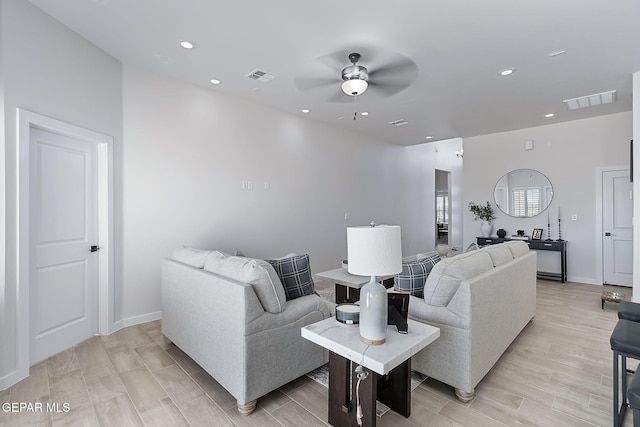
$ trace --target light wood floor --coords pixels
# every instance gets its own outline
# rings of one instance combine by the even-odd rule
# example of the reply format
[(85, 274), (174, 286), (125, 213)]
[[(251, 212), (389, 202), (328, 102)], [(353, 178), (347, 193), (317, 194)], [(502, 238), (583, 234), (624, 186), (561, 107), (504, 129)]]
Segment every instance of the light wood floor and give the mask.
[[(183, 352), (163, 338), (160, 331), (160, 321), (156, 321), (124, 329), (109, 336), (95, 337), (34, 366), (29, 377), (7, 390), (0, 392), (0, 402), (53, 402), (58, 404), (60, 412), (10, 413), (0, 410), (0, 425), (107, 426), (322, 426), (327, 424), (327, 389), (304, 376), (258, 400), (257, 410), (247, 418), (238, 414), (235, 400)], [(598, 286), (538, 281), (537, 316), (525, 329), (478, 386), (475, 400), (463, 405), (455, 397), (452, 389), (429, 379), (412, 393), (412, 416), (407, 419), (391, 411), (378, 420), (378, 426), (581, 426), (612, 426), (612, 355), (609, 344), (609, 336), (617, 320), (616, 304), (608, 303), (601, 310), (600, 295), (603, 288)], [(627, 413), (625, 426), (632, 426), (631, 413)], [(70, 404), (70, 410), (65, 413), (63, 403)]]

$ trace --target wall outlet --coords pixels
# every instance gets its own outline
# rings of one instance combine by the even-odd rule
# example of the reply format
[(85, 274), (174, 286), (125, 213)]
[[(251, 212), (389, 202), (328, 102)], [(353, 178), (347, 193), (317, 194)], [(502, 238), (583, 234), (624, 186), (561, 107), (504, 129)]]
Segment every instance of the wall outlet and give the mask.
[(577, 221), (578, 219), (578, 215), (574, 213), (574, 214), (571, 215), (571, 220), (573, 221)]

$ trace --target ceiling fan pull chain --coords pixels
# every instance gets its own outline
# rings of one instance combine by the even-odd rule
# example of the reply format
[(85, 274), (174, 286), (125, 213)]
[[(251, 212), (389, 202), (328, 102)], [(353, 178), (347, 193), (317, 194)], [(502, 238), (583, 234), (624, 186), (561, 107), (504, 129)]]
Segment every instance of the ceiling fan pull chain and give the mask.
[(357, 116), (356, 106), (356, 102), (357, 98), (356, 96), (353, 97), (354, 103), (354, 116), (353, 120), (355, 121)]

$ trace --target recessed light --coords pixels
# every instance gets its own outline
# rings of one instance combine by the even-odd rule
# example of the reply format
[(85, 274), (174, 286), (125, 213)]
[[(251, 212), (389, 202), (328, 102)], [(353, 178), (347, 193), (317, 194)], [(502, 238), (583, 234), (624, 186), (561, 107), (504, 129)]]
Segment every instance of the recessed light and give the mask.
[(222, 83), (221, 80), (215, 79), (211, 79), (210, 82), (211, 84), (218, 85)]
[(304, 113), (308, 113), (311, 111), (308, 109), (302, 109), (301, 111)]
[(181, 43), (180, 41), (180, 46), (186, 49), (192, 49), (194, 47), (193, 43), (192, 43), (188, 41), (182, 41)]
[(517, 70), (514, 68), (508, 68), (501, 71), (500, 70), (500, 75), (503, 76), (507, 76), (512, 74)]
[(425, 136), (425, 140), (426, 138), (428, 140), (433, 138), (433, 136)]
[(362, 112), (361, 115), (364, 116), (368, 116), (369, 114), (369, 112)]
[(546, 114), (545, 117), (548, 118), (552, 117), (556, 114), (550, 113), (548, 114)]

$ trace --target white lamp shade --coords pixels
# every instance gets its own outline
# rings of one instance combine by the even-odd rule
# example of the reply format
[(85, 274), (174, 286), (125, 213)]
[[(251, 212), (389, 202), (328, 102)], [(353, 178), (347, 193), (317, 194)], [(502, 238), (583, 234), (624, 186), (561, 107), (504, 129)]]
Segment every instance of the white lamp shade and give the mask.
[(356, 96), (361, 94), (365, 92), (369, 84), (364, 80), (357, 78), (353, 78), (343, 82), (342, 87), (343, 92), (348, 95), (352, 96)]
[(401, 226), (390, 226), (382, 225), (378, 226), (347, 227), (347, 234), (348, 270), (350, 274), (365, 276), (381, 276), (397, 274), (402, 271)]

